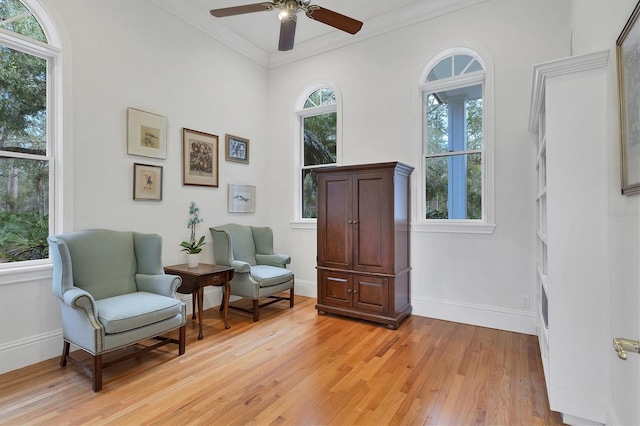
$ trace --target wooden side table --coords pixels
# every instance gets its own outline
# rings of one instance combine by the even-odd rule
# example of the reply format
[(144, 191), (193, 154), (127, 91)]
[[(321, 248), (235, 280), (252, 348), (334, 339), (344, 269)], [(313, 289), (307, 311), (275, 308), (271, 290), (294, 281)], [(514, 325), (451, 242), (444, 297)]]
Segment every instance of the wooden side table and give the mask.
[(176, 291), (183, 294), (192, 294), (192, 304), (193, 312), (192, 319), (196, 318), (195, 309), (196, 297), (198, 304), (198, 309), (199, 331), (198, 340), (203, 338), (202, 326), (203, 310), (203, 302), (204, 286), (225, 286), (223, 304), (225, 329), (229, 329), (228, 317), (230, 290), (230, 282), (234, 275), (234, 269), (229, 266), (224, 266), (201, 263), (195, 268), (189, 268), (186, 263), (164, 267), (165, 273), (180, 276), (182, 279), (182, 283)]

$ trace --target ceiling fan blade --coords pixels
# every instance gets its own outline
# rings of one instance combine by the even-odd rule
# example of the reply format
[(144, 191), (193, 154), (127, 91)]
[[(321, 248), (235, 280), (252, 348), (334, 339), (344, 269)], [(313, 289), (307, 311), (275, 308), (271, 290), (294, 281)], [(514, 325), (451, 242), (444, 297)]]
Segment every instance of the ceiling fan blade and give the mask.
[(297, 21), (295, 17), (287, 19), (282, 20), (281, 25), (279, 43), (278, 51), (287, 51), (292, 49), (294, 45), (295, 33)]
[(246, 5), (223, 8), (210, 10), (210, 14), (216, 17), (224, 17), (236, 15), (270, 10), (274, 8), (275, 4), (267, 2), (251, 4)]
[(355, 34), (363, 27), (363, 22), (354, 19), (341, 14), (319, 6), (311, 5), (305, 14), (310, 18), (351, 34)]

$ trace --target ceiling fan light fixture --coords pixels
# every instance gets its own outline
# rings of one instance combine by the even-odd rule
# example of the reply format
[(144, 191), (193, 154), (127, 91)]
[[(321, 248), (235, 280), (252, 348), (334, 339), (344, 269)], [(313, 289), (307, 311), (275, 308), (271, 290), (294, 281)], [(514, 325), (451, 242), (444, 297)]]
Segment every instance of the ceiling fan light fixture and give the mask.
[(295, 11), (292, 12), (291, 10), (287, 9), (280, 11), (278, 15), (279, 20), (282, 21), (290, 19), (296, 19), (296, 15)]

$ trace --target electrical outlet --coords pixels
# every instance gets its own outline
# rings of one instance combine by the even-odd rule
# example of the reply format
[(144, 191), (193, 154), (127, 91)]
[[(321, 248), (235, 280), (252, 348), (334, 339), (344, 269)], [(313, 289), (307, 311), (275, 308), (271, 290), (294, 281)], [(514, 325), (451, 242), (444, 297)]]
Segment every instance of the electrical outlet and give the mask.
[(530, 296), (524, 295), (522, 297), (522, 302), (521, 307), (524, 308), (529, 309), (530, 307)]

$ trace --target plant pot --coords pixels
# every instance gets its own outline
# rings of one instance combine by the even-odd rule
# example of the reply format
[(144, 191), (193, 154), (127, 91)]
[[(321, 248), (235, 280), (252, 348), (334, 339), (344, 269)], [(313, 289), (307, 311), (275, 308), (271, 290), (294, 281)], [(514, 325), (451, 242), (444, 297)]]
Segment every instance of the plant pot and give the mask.
[(190, 268), (194, 268), (198, 267), (200, 254), (198, 253), (193, 254), (188, 252), (187, 257), (187, 266)]

